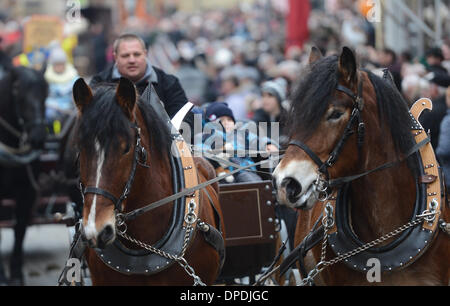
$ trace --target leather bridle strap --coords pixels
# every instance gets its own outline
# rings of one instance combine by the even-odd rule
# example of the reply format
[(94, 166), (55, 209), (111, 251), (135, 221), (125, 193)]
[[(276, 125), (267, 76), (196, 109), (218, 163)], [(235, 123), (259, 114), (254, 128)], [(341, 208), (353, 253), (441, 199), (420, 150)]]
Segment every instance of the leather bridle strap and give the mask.
[(355, 95), (351, 90), (344, 86), (338, 85), (336, 89), (350, 96), (354, 102), (353, 112), (341, 138), (329, 156), (329, 158), (324, 163), (317, 154), (301, 141), (294, 140), (289, 143), (290, 146), (296, 146), (303, 150), (318, 166), (318, 171), (326, 176), (327, 180), (329, 178), (328, 169), (334, 165), (344, 146), (349, 137), (355, 133), (353, 126), (358, 123), (357, 131), (358, 135), (358, 150), (361, 150), (364, 141), (365, 127), (363, 121), (362, 123), (361, 115), (364, 105), (362, 94), (363, 82), (361, 78), (358, 88), (358, 95)]
[(82, 183), (80, 181), (81, 190), (83, 197), (87, 194), (93, 194), (102, 196), (110, 200), (114, 204), (115, 208), (118, 212), (122, 212), (122, 208), (121, 205), (123, 201), (127, 198), (131, 190), (134, 181), (137, 168), (137, 165), (140, 164), (139, 159), (140, 154), (143, 152), (143, 148), (141, 142), (140, 130), (136, 124), (133, 126), (136, 130), (136, 144), (134, 153), (134, 157), (132, 167), (129, 178), (127, 182), (120, 198), (118, 198), (109, 192), (105, 190), (95, 187), (87, 187), (83, 189)]

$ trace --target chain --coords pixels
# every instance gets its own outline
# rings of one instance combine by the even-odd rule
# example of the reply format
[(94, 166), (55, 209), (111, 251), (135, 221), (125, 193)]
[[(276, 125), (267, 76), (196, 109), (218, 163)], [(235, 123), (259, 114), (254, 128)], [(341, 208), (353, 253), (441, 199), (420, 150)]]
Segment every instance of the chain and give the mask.
[[(328, 230), (334, 225), (334, 221), (332, 217), (332, 206), (328, 203), (325, 208), (326, 215), (322, 220), (324, 227), (324, 235), (321, 253), (321, 261), (316, 266), (308, 275), (308, 277), (302, 280), (302, 284), (300, 286), (312, 285), (314, 278), (326, 268), (349, 258), (367, 250), (380, 244), (400, 234), (405, 231), (422, 223), (424, 220), (428, 222), (433, 222), (439, 212), (432, 207), (431, 211), (426, 211), (416, 217), (416, 219), (377, 239), (372, 241), (344, 254), (342, 254), (329, 261), (325, 261), (326, 255), (326, 250), (328, 238)], [(331, 220), (333, 225), (330, 225)]]
[[(206, 286), (206, 284), (201, 281), (200, 277), (196, 275), (195, 270), (188, 263), (184, 257), (186, 252), (189, 241), (190, 235), (194, 229), (193, 224), (199, 220), (194, 211), (195, 206), (191, 206), (192, 202), (191, 202), (188, 213), (185, 218), (187, 225), (182, 248), (179, 255), (175, 255), (171, 254), (140, 241), (126, 234), (126, 225), (119, 213), (116, 217), (118, 226), (118, 235), (142, 248), (147, 250), (162, 257), (175, 261), (183, 268), (188, 275), (194, 279), (194, 286)], [(120, 231), (119, 227), (125, 228)]]

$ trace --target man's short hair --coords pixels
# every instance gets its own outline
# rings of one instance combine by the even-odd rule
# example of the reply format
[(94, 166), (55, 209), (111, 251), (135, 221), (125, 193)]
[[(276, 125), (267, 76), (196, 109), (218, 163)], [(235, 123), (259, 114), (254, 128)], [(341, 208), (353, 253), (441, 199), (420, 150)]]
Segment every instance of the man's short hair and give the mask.
[(135, 40), (139, 41), (145, 51), (147, 49), (146, 44), (142, 38), (137, 35), (129, 33), (126, 33), (117, 38), (114, 43), (113, 46), (114, 53), (118, 54), (117, 53), (118, 49), (121, 43), (125, 41), (131, 41)]

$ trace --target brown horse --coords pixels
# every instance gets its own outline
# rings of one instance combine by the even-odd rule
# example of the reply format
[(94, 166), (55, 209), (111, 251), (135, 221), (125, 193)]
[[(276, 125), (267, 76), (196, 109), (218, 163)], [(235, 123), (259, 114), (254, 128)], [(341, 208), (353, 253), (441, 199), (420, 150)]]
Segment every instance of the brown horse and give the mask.
[[(186, 222), (181, 228), (174, 227), (174, 221), (180, 214), (173, 203), (159, 207), (123, 225), (117, 224), (118, 213), (122, 215), (169, 196), (175, 193), (174, 179), (170, 159), (172, 138), (165, 125), (148, 103), (137, 97), (134, 85), (129, 80), (121, 78), (119, 85), (102, 85), (93, 90), (81, 79), (74, 85), (74, 98), (80, 113), (77, 136), (77, 141), (80, 152), (80, 180), (84, 190), (83, 233), (90, 246), (87, 250), (86, 257), (94, 285), (193, 285), (193, 279), (183, 268), (196, 275), (203, 282), (209, 285), (215, 281), (219, 273), (221, 260), (217, 251), (208, 243), (197, 225), (191, 234), (189, 241), (184, 240), (186, 233), (181, 238), (173, 233), (185, 233)], [(218, 184), (201, 191), (197, 209), (198, 222), (202, 221), (214, 227), (218, 227), (216, 219), (222, 217), (218, 199)], [(177, 260), (171, 260), (148, 251), (118, 235), (119, 231), (123, 233), (126, 226), (126, 235), (144, 244), (157, 247), (163, 244), (162, 240), (188, 243), (182, 267)], [(214, 169), (202, 159), (195, 159), (199, 183), (215, 177)], [(154, 271), (140, 270), (141, 260), (148, 260), (149, 267), (156, 261)], [(171, 255), (180, 255), (181, 247), (169, 246), (165, 252)], [(116, 244), (121, 246), (122, 250), (112, 249), (112, 255), (117, 261), (103, 259)], [(120, 270), (119, 265), (126, 265), (124, 270)], [(131, 263), (125, 263), (130, 258)]]
[[(435, 158), (427, 141), (419, 142), (416, 137), (427, 137), (419, 124), (413, 120), (406, 103), (387, 77), (381, 78), (367, 71), (358, 69), (354, 53), (345, 47), (341, 55), (324, 58), (314, 47), (310, 57), (309, 69), (293, 96), (293, 107), (290, 120), (290, 144), (283, 159), (273, 174), (279, 202), (301, 210), (296, 229), (296, 245), (300, 244), (308, 234), (312, 233), (323, 224), (321, 238), (306, 255), (304, 263), (316, 283), (328, 285), (449, 285), (450, 238), (438, 228), (445, 225), (444, 220), (450, 221), (450, 210), (441, 199), (440, 182), (436, 175), (427, 175), (427, 171), (437, 170), (437, 163), (425, 163), (425, 158)], [(424, 221), (423, 211), (431, 214), (431, 218)], [(428, 152), (430, 156), (424, 157), (424, 152)]]

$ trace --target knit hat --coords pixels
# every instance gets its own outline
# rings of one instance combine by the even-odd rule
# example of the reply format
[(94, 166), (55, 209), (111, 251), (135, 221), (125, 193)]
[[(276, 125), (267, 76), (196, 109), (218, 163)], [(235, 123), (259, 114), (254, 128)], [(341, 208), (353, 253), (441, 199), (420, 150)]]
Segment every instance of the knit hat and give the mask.
[(277, 78), (277, 79), (270, 81), (268, 81), (262, 84), (261, 91), (264, 93), (268, 93), (275, 97), (278, 101), (280, 104), (284, 101), (286, 100), (287, 92), (287, 82), (285, 79), (281, 78)]
[(223, 102), (215, 102), (208, 106), (206, 110), (206, 119), (211, 122), (216, 120), (221, 117), (226, 116), (227, 116), (231, 118), (236, 122), (234, 115), (231, 109), (229, 108), (227, 103)]
[(49, 64), (54, 65), (52, 64), (61, 63), (66, 63), (67, 61), (67, 56), (64, 50), (60, 48), (56, 48), (51, 51), (49, 58)]

